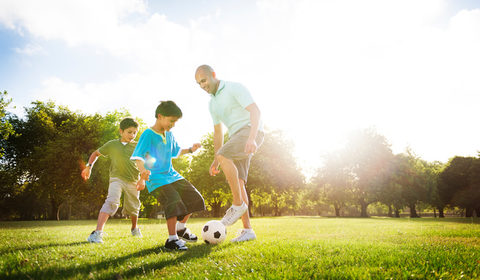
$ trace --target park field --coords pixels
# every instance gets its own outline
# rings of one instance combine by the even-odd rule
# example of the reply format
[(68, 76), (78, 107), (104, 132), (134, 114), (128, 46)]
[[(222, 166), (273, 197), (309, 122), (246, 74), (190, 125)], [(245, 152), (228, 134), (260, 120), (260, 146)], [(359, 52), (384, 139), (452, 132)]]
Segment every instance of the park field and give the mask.
[[(187, 252), (164, 251), (162, 247), (167, 236), (164, 220), (139, 220), (144, 238), (138, 239), (130, 236), (128, 220), (109, 220), (106, 226), (105, 244), (88, 244), (85, 239), (95, 227), (96, 221), (56, 221), (0, 222), (0, 279), (480, 279), (480, 219), (441, 219), (425, 218), (417, 219), (367, 218), (279, 217), (275, 218), (256, 218), (252, 220), (258, 240), (237, 244), (228, 242), (240, 228), (240, 222), (229, 228), (227, 241), (219, 245), (208, 245), (200, 241), (190, 245)], [(190, 219), (189, 226), (199, 237), (202, 226), (208, 219)]]

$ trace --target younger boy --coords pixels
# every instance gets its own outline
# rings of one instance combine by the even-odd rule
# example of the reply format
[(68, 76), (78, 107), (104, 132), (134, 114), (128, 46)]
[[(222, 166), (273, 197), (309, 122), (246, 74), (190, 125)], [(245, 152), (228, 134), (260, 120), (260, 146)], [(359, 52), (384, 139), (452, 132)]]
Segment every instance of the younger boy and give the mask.
[(93, 243), (103, 243), (103, 228), (109, 217), (115, 214), (118, 209), (122, 192), (124, 193), (124, 203), (123, 212), (130, 215), (132, 223), (131, 234), (137, 237), (142, 237), (141, 231), (137, 226), (137, 221), (141, 203), (139, 199), (139, 192), (135, 186), (139, 178), (139, 172), (136, 166), (130, 159), (130, 157), (137, 144), (134, 140), (138, 131), (138, 124), (133, 118), (125, 118), (120, 123), (119, 134), (120, 132), (120, 139), (111, 140), (92, 153), (85, 168), (81, 174), (85, 181), (90, 177), (91, 169), (98, 157), (102, 155), (110, 157), (111, 161), (110, 170), (110, 181), (108, 191), (108, 195), (99, 213), (96, 230), (91, 233), (87, 241)]
[(192, 153), (202, 146), (196, 142), (191, 148), (185, 149), (181, 149), (169, 129), (174, 127), (177, 120), (182, 117), (182, 113), (179, 107), (172, 101), (163, 101), (158, 106), (155, 113), (156, 121), (152, 127), (144, 131), (139, 140), (138, 144), (133, 153), (131, 159), (135, 160), (141, 175), (140, 181), (137, 184), (137, 189), (141, 190), (144, 189), (146, 184), (148, 191), (158, 198), (164, 209), (169, 237), (165, 243), (165, 248), (173, 250), (187, 250), (184, 241), (191, 242), (197, 242), (197, 237), (186, 226), (187, 221), (193, 212), (198, 211), (205, 210), (204, 199), (194, 186), (186, 180), (173, 168), (171, 159), (175, 158), (187, 153)]

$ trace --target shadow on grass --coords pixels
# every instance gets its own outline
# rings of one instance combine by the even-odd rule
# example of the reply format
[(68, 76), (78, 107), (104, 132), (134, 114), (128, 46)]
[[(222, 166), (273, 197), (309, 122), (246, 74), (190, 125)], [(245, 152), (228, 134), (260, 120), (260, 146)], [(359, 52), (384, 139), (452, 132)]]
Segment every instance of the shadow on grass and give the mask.
[(45, 248), (58, 247), (65, 247), (83, 245), (89, 242), (86, 241), (82, 241), (84, 242), (61, 243), (38, 244), (30, 246), (16, 247), (12, 247), (0, 250), (0, 256), (1, 256), (5, 254), (17, 251), (24, 251), (41, 249)]
[[(157, 246), (122, 256), (116, 257), (111, 257), (99, 262), (92, 264), (85, 264), (77, 265), (73, 264), (68, 267), (59, 267), (39, 268), (28, 271), (27, 273), (20, 271), (9, 272), (8, 275), (4, 272), (0, 274), (0, 279), (65, 279), (74, 277), (82, 279), (88, 279), (91, 272), (99, 272), (94, 279), (114, 279), (126, 277), (129, 278), (139, 275), (144, 275), (154, 270), (158, 270), (182, 262), (197, 258), (202, 258), (209, 254), (213, 248), (222, 249), (226, 246), (218, 247), (213, 245), (203, 244), (194, 246), (190, 247), (188, 251), (183, 252), (177, 251), (170, 251), (163, 248), (163, 246)], [(174, 258), (146, 264), (123, 271), (119, 271), (115, 269), (111, 272), (102, 273), (102, 270), (106, 270), (118, 267), (133, 259), (141, 258), (151, 254), (164, 254), (168, 254), (173, 253), (177, 255)], [(231, 244), (225, 245), (230, 246)]]

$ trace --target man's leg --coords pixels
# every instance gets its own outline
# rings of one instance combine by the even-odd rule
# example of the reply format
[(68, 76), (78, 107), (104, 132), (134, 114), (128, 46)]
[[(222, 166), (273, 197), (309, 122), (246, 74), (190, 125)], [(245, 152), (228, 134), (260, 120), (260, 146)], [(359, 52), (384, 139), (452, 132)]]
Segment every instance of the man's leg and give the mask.
[(225, 175), (231, 190), (233, 199), (233, 205), (238, 206), (242, 205), (242, 200), (240, 192), (240, 188), (238, 175), (238, 171), (233, 161), (221, 155), (217, 155), (217, 158), (223, 171)]
[[(242, 199), (248, 207), (249, 203), (249, 202), (245, 186), (245, 181), (241, 179), (239, 179), (239, 183), (241, 191), (241, 195)], [(250, 229), (252, 228), (250, 222), (249, 211), (247, 210), (242, 216), (241, 218), (243, 223), (243, 227), (246, 229)]]

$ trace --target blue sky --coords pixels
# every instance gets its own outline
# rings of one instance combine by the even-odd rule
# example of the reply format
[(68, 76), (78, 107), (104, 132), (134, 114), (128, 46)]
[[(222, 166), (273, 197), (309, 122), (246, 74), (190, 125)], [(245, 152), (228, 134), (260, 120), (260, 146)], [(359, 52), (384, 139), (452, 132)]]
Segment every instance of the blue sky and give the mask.
[(480, 2), (471, 0), (405, 0), (325, 1), (307, 0), (209, 1), (75, 0), (5, 0), (0, 2), (0, 90), (7, 90), (16, 107), (9, 110), (18, 114), (34, 100), (50, 100), (85, 113), (103, 113), (124, 107), (149, 124), (153, 123), (153, 111), (160, 100), (173, 99), (183, 108), (184, 116), (174, 131), (181, 144), (188, 146), (213, 129), (207, 108), (208, 96), (196, 84), (193, 77), (196, 66), (206, 63), (212, 65), (221, 79), (237, 81), (248, 87), (262, 111), (265, 124), (272, 129), (281, 129), (295, 143), (295, 152), (305, 170), (311, 170), (320, 165), (321, 155), (338, 149), (351, 131), (373, 126), (391, 142), (394, 153), (403, 152), (408, 147), (424, 159), (446, 161), (454, 155), (476, 155), (480, 147), (477, 107), (480, 101), (480, 51)]

